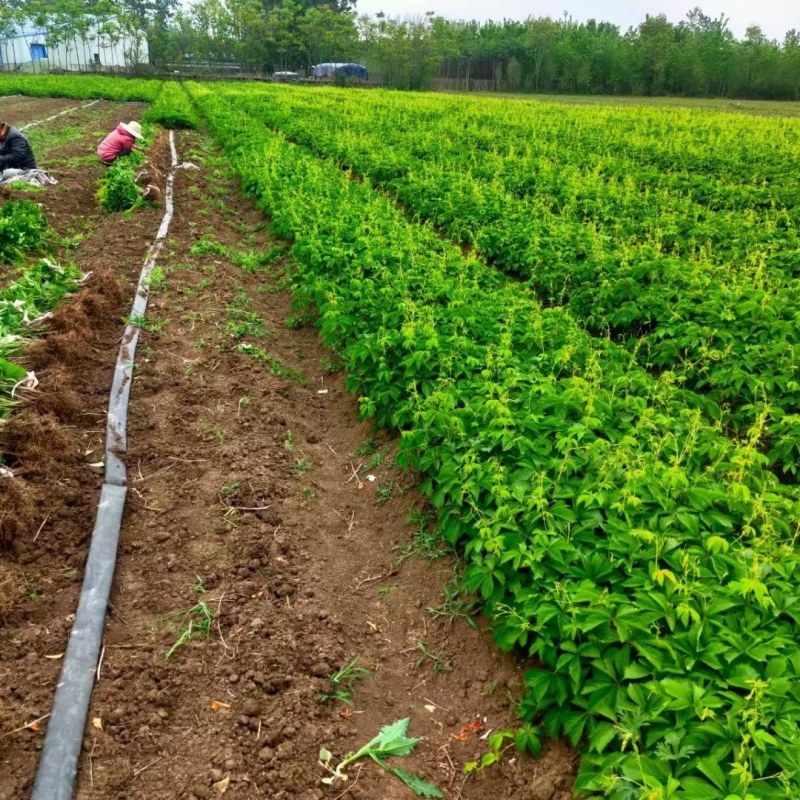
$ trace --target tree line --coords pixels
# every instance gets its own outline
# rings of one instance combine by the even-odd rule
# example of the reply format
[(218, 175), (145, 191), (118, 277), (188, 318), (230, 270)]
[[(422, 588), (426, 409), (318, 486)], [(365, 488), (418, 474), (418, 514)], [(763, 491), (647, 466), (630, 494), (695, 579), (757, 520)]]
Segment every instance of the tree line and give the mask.
[(195, 0), (189, 4), (165, 0), (0, 0), (0, 32), (23, 19), (38, 19), (64, 37), (75, 36), (89, 24), (100, 24), (113, 31), (136, 29), (147, 37), (151, 64), (157, 69), (206, 68), (226, 73), (269, 74), (279, 70), (301, 70), (324, 61), (357, 61), (366, 65), (373, 81), (395, 88), (477, 90), (517, 92), (709, 96), (766, 99), (800, 99), (800, 32), (790, 29), (781, 41), (769, 39), (758, 26), (750, 26), (742, 39), (735, 38), (724, 15), (713, 19), (696, 7), (681, 21), (673, 24), (663, 15), (650, 16), (627, 31), (607, 22), (542, 17), (499, 22), (453, 21), (432, 14), (406, 20), (357, 14), (353, 0)]

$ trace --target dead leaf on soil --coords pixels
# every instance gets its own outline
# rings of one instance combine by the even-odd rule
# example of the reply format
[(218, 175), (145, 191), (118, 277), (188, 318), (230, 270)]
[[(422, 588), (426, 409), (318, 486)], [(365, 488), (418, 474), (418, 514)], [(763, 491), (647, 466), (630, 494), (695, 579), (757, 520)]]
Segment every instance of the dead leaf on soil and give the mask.
[(227, 790), (229, 786), (230, 780), (230, 776), (227, 776), (221, 780), (217, 782), (212, 784), (212, 788), (214, 788), (220, 795), (224, 794)]
[(212, 700), (210, 704), (210, 709), (215, 712), (222, 711), (230, 711), (231, 707), (230, 705), (221, 701), (216, 700)]
[(96, 717), (92, 719), (92, 726), (102, 731), (103, 729), (103, 725), (102, 720), (100, 717)]
[(63, 651), (62, 653), (56, 654), (46, 654), (44, 657), (47, 659), (54, 660), (58, 660), (62, 658), (64, 654)]
[(484, 724), (481, 720), (477, 719), (462, 727), (458, 734), (451, 735), (454, 740), (461, 741), (466, 741), (470, 733), (471, 733), (483, 730)]
[(42, 731), (42, 727), (40, 723), (36, 721), (35, 721), (26, 726), (31, 730), (37, 732), (37, 733)]

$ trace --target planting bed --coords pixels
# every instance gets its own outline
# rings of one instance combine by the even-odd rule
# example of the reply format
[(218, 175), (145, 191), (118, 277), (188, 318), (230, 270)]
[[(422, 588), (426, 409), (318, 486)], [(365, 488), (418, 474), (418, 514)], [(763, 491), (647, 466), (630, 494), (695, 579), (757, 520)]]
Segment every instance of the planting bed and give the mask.
[[(487, 751), (481, 733), (514, 725), (523, 672), (517, 661), (498, 652), (487, 632), (467, 625), (470, 609), (459, 594), (446, 603), (441, 591), (455, 575), (450, 557), (429, 560), (428, 551), (442, 548), (427, 528), (433, 516), (413, 488), (414, 476), (393, 466), (394, 443), (358, 420), (358, 404), (346, 391), (337, 357), (321, 345), (314, 329), (294, 322), (286, 282), (294, 267), (282, 244), (266, 233), (264, 215), (247, 203), (206, 137), (188, 132), (177, 136), (179, 155), (201, 167), (177, 174), (176, 212), (139, 348), (130, 415), (129, 494), (102, 661), (90, 711), (77, 790), (78, 798), (213, 797), (313, 798), (334, 797), (345, 787), (323, 792), (317, 756), (321, 745), (341, 756), (372, 738), (382, 726), (409, 715), (411, 735), (425, 737), (407, 766), (441, 787), (448, 798), (569, 798), (575, 757), (568, 747), (553, 741), (539, 760), (508, 753), (502, 765), (467, 777), (461, 765)], [(34, 195), (63, 241), (55, 255), (93, 273), (83, 290), (58, 308), (44, 338), (29, 350), (27, 364), (42, 380), (39, 390), (0, 430), (0, 449), (9, 455), (18, 477), (0, 483), (3, 532), (7, 545), (0, 558), (0, 734), (0, 799), (28, 797), (47, 720), (22, 727), (48, 714), (77, 600), (99, 489), (107, 396), (122, 325), (147, 247), (154, 235), (163, 209), (139, 209), (126, 216), (100, 214), (94, 196), (103, 169), (92, 158), (97, 135), (118, 119), (141, 116), (142, 106), (102, 104), (81, 112), (84, 132), (66, 137), (72, 114), (38, 130), (50, 150), (41, 165), (55, 174), (60, 185)], [(401, 782), (373, 765), (351, 768), (352, 798), (405, 798), (413, 795)], [(352, 704), (319, 699), (333, 690), (326, 676), (355, 659), (373, 673), (356, 683)], [(199, 603), (211, 612), (210, 633), (175, 647)], [(164, 141), (158, 139), (150, 156), (164, 166)]]

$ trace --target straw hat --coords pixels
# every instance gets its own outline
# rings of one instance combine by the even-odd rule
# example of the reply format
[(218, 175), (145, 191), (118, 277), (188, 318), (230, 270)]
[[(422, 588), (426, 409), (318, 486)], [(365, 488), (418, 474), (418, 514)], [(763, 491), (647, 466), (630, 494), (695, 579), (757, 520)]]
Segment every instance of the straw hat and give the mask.
[(141, 125), (136, 121), (132, 121), (128, 123), (121, 123), (121, 127), (137, 139), (142, 139), (142, 132)]

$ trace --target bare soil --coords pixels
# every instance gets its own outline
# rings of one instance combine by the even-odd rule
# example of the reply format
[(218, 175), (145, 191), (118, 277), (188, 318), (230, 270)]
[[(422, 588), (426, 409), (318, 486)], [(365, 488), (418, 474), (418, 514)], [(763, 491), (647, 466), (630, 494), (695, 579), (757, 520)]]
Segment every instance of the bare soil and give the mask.
[[(156, 288), (140, 343), (129, 415), (129, 491), (114, 589), (78, 780), (77, 798), (337, 798), (411, 798), (411, 790), (372, 763), (352, 767), (350, 785), (326, 790), (316, 756), (322, 745), (339, 757), (371, 739), (383, 725), (410, 716), (410, 733), (424, 740), (403, 766), (438, 784), (450, 800), (566, 800), (571, 794), (576, 755), (561, 742), (550, 743), (538, 760), (508, 750), (500, 764), (467, 776), (462, 765), (487, 750), (483, 734), (513, 725), (524, 670), (514, 658), (501, 654), (463, 597), (442, 597), (458, 566), (452, 557), (428, 558), (437, 541), (425, 524), (429, 509), (415, 490), (415, 477), (393, 466), (394, 441), (358, 419), (357, 402), (345, 391), (343, 374), (311, 325), (301, 326), (287, 291), (292, 263), (201, 134), (180, 134), (178, 152), (201, 167), (177, 173), (175, 218), (162, 258), (163, 282)], [(16, 459), (15, 497), (0, 494), (0, 525), (11, 545), (0, 557), (0, 798), (28, 798), (46, 723), (15, 730), (48, 713), (77, 598), (99, 490), (105, 408), (122, 325), (144, 255), (160, 221), (160, 209), (138, 211), (126, 219), (98, 215), (93, 199), (98, 166), (68, 167), (84, 143), (74, 142), (57, 154), (63, 190), (47, 195), (45, 210), (58, 231), (86, 231), (71, 257), (94, 274), (83, 292), (59, 310), (47, 336), (29, 354), (43, 385), (0, 432), (0, 447)], [(328, 676), (355, 659), (371, 673), (354, 683), (350, 703), (320, 698), (334, 690)], [(271, 263), (259, 265), (241, 253), (272, 253)], [(239, 343), (259, 348), (260, 360), (237, 350)]]
[(32, 122), (41, 120), (67, 109), (81, 105), (89, 101), (78, 101), (73, 99), (59, 98), (37, 98), (17, 96), (0, 97), (0, 120), (6, 121), (18, 128)]

